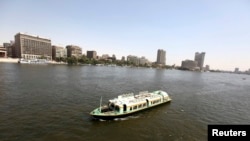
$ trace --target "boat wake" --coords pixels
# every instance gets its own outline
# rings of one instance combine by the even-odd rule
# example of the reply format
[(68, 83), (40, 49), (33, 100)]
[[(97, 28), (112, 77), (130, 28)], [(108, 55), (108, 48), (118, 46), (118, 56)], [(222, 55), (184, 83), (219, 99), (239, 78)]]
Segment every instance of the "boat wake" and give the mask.
[(130, 119), (127, 117), (125, 118), (118, 118), (112, 119), (115, 121), (122, 121)]

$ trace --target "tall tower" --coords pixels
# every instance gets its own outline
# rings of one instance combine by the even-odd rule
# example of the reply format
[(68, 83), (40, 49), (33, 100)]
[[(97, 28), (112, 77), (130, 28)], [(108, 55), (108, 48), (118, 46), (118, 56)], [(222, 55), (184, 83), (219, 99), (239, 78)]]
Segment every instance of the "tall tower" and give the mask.
[(198, 62), (198, 67), (201, 69), (199, 70), (203, 70), (204, 61), (205, 57), (205, 52), (199, 53), (200, 52), (196, 52), (195, 55), (195, 59), (194, 60)]
[(157, 59), (156, 63), (161, 65), (165, 65), (166, 63), (166, 51), (161, 49), (158, 49), (157, 55)]

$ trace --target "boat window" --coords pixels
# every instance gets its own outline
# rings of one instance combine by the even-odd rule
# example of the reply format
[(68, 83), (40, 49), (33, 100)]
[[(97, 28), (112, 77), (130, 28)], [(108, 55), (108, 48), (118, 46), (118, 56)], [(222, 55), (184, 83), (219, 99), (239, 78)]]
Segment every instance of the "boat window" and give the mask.
[(109, 103), (108, 107), (113, 110), (114, 110), (115, 106), (114, 103)]
[(125, 103), (123, 106), (123, 111), (126, 112), (127, 110), (127, 105)]
[(137, 109), (137, 105), (133, 107), (134, 110)]
[(130, 107), (130, 111), (132, 111), (132, 107)]
[(119, 106), (115, 106), (115, 110), (117, 111), (121, 111), (120, 110)]
[(142, 107), (142, 104), (141, 104), (137, 107), (140, 108)]
[(143, 107), (146, 107), (146, 103), (145, 104), (144, 102)]

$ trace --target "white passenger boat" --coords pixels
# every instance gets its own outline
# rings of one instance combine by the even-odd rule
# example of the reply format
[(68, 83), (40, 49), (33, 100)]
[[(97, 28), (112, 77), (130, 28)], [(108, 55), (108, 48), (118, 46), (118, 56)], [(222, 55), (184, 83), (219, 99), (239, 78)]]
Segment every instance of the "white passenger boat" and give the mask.
[(49, 62), (45, 59), (19, 59), (18, 63), (25, 64), (46, 64)]
[(120, 95), (116, 98), (109, 100), (108, 104), (103, 106), (102, 106), (100, 101), (100, 107), (96, 108), (89, 114), (95, 118), (104, 119), (112, 119), (117, 118), (124, 117), (137, 112), (166, 103), (170, 102), (172, 100), (171, 99), (167, 93), (163, 91), (159, 90), (158, 91), (148, 92), (149, 91), (139, 92), (139, 94), (135, 95), (132, 93)]

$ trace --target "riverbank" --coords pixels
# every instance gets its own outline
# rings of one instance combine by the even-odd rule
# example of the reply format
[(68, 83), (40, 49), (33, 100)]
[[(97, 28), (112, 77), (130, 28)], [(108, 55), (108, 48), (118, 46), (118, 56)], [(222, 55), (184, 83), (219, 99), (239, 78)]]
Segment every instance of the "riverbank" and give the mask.
[(6, 63), (18, 63), (18, 59), (10, 58), (0, 58), (0, 64), (1, 62)]
[[(12, 58), (0, 58), (0, 63), (18, 63), (18, 60), (20, 59)], [(64, 65), (68, 63), (63, 62), (49, 61), (48, 64), (64, 64)]]

